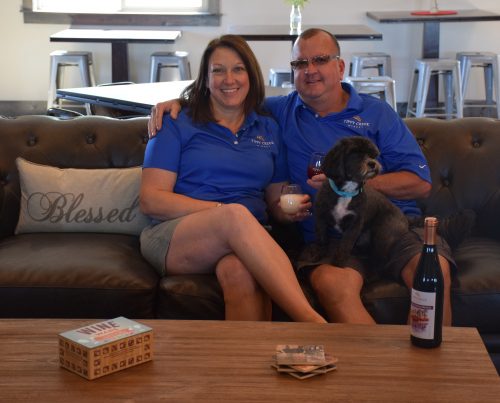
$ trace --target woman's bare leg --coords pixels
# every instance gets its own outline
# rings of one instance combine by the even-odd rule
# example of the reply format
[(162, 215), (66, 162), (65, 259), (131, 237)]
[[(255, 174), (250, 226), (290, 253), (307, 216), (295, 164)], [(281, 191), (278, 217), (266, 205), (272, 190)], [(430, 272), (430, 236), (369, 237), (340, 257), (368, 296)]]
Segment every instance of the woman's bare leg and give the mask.
[(215, 271), (218, 280), (223, 290), (225, 306), (225, 320), (254, 321), (270, 321), (272, 314), (272, 305), (271, 300), (238, 258), (235, 255), (231, 254), (222, 258), (217, 264)]
[(227, 254), (234, 253), (266, 292), (294, 321), (326, 322), (311, 306), (302, 291), (294, 273), (290, 262), (286, 254), (244, 206), (237, 204), (229, 204), (221, 207), (205, 210), (186, 216), (177, 226), (171, 241), (169, 251), (166, 257), (166, 269), (169, 274), (204, 273), (213, 272), (216, 263)]

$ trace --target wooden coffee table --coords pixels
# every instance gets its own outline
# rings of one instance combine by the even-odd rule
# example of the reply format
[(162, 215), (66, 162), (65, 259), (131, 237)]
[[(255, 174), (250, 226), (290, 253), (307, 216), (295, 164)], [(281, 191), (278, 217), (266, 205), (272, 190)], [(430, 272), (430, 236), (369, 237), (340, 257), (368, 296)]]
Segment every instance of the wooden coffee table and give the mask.
[[(99, 321), (95, 320), (0, 320), (0, 401), (72, 402), (135, 401), (147, 402), (162, 401), (182, 402), (187, 401), (212, 402), (252, 402), (375, 401), (381, 402), (422, 401), (475, 401), (480, 402), (497, 401), (500, 394), (500, 380), (475, 328), (445, 328), (442, 347), (432, 350), (419, 349), (409, 344), (409, 327), (384, 325), (368, 326), (359, 325), (198, 321), (140, 320), (154, 329), (154, 361), (90, 381), (59, 367), (57, 333)], [(279, 374), (270, 367), (275, 345), (284, 344), (323, 344), (326, 351), (339, 359), (337, 370), (305, 380), (298, 380), (284, 374)]]

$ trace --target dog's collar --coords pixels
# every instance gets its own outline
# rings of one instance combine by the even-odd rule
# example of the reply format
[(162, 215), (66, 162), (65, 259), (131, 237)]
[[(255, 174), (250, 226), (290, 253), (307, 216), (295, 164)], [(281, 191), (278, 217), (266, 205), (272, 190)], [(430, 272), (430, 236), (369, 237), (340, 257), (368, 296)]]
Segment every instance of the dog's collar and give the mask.
[(351, 198), (356, 196), (362, 191), (362, 187), (357, 189), (356, 191), (350, 192), (340, 190), (332, 179), (328, 178), (328, 181), (332, 190), (339, 196), (344, 197), (351, 197)]

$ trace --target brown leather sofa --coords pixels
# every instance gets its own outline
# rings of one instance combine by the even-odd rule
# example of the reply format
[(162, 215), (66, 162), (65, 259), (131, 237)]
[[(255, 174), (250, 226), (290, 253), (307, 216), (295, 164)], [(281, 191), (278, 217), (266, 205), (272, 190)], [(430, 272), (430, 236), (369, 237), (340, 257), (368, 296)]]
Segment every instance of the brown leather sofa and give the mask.
[[(140, 254), (138, 238), (131, 235), (82, 233), (36, 233), (13, 235), (19, 214), (20, 186), (14, 158), (21, 156), (30, 161), (59, 167), (90, 168), (127, 167), (141, 165), (147, 139), (146, 118), (120, 120), (103, 117), (83, 117), (65, 121), (45, 116), (25, 116), (13, 119), (0, 118), (0, 317), (46, 317), (107, 318), (121, 315), (134, 318), (223, 319), (223, 299), (214, 275), (197, 275), (160, 278)], [(477, 224), (472, 235), (453, 251), (459, 269), (452, 286), (453, 321), (455, 326), (473, 326), (478, 328), (494, 360), (500, 355), (500, 121), (487, 118), (467, 118), (448, 121), (421, 118), (406, 120), (428, 159), (433, 179), (432, 196), (421, 202), (426, 214), (444, 216), (463, 208), (473, 209), (477, 214)], [(366, 285), (363, 291), (363, 301), (379, 323), (405, 324), (409, 305), (408, 291), (403, 285), (387, 279), (378, 279)], [(296, 249), (300, 239), (290, 236), (290, 228), (275, 227), (276, 237), (291, 254)], [(276, 308), (275, 320), (287, 318)]]

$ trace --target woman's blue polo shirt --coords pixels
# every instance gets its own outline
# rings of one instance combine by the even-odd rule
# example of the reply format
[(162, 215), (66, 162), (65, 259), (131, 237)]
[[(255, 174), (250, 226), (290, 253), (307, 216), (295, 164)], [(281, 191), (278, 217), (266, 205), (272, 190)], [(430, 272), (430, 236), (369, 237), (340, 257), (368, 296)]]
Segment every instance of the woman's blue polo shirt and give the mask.
[(262, 223), (267, 222), (266, 206), (264, 198), (264, 190), (269, 184), (288, 180), (285, 156), (283, 152), (279, 126), (273, 118), (252, 113), (246, 119), (240, 130), (235, 135), (227, 128), (213, 122), (202, 124), (193, 123), (185, 107), (175, 121), (168, 116), (164, 116), (162, 129), (147, 143), (143, 168), (158, 168), (177, 173), (177, 180), (173, 191), (196, 199), (243, 204)]

